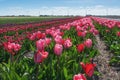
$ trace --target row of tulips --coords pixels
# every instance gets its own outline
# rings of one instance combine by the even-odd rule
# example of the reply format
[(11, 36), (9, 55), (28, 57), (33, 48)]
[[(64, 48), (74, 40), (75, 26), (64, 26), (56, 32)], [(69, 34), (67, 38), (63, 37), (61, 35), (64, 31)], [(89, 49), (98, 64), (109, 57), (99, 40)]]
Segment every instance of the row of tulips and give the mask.
[(100, 32), (100, 35), (107, 45), (108, 49), (112, 52), (110, 53), (113, 53), (113, 57), (111, 59), (110, 64), (115, 66), (119, 66), (120, 64), (120, 52), (119, 54), (120, 48), (120, 44), (119, 46), (120, 42), (120, 21), (111, 20), (104, 18), (92, 17), (92, 19), (96, 22), (100, 24), (96, 24), (95, 22), (95, 24), (97, 28)]
[(8, 27), (2, 27), (0, 30), (0, 34), (5, 33), (9, 31), (9, 32), (12, 31), (10, 32), (15, 31), (16, 31), (16, 32), (20, 30), (25, 30), (31, 28), (29, 29), (33, 29), (37, 27), (42, 26), (48, 25), (48, 26), (58, 23), (66, 22), (70, 22), (81, 18), (82, 17), (78, 17), (74, 18), (66, 18), (55, 20), (47, 21), (39, 22), (35, 23), (37, 22), (31, 23), (20, 25), (15, 25), (11, 27), (7, 26)]
[(33, 24), (38, 23), (45, 23), (53, 21), (64, 20), (62, 19), (66, 20), (64, 19), (71, 19), (69, 18), (49, 18), (47, 19), (43, 20), (45, 19), (38, 21), (40, 20), (36, 21), (35, 21), (31, 19), (31, 21), (27, 22), (22, 22), (24, 21), (17, 23), (13, 22), (13, 23), (4, 24), (0, 24), (0, 27), (13, 27), (21, 25)]
[[(99, 75), (99, 73), (95, 70), (96, 64), (93, 63), (92, 59), (96, 56), (98, 52), (95, 46), (96, 42), (95, 40), (95, 36), (99, 34), (105, 39), (107, 43), (113, 46), (115, 42), (119, 43), (119, 35), (118, 30), (119, 32), (119, 22), (95, 17), (87, 17), (79, 19), (78, 18), (73, 21), (65, 21), (67, 22), (56, 27), (47, 28), (44, 32), (37, 30), (30, 33), (26, 34), (26, 36), (22, 41), (22, 45), (18, 42), (11, 41), (3, 42), (3, 47), (1, 47), (0, 53), (2, 53), (0, 56), (0, 63), (1, 61), (0, 68), (1, 72), (0, 73), (0, 79), (7, 79), (14, 80), (12, 79), (19, 80), (29, 80), (27, 79), (34, 80), (38, 79), (47, 80), (72, 80), (70, 79), (77, 80), (92, 80), (93, 75)], [(16, 36), (20, 37), (20, 34), (16, 34), (13, 38)], [(111, 37), (110, 36), (114, 37), (115, 41), (113, 41)], [(117, 26), (114, 30), (114, 25), (115, 26)]]
[[(78, 18), (74, 18), (62, 19), (64, 20), (60, 19), (59, 21), (53, 21), (53, 20), (49, 22), (47, 22), (32, 24), (22, 25), (10, 28), (9, 27), (1, 28), (1, 32), (2, 34), (0, 36), (0, 41), (1, 39), (0, 44), (1, 42), (2, 41), (6, 41), (11, 42), (22, 43), (23, 40), (31, 35), (35, 32), (40, 31), (38, 30), (42, 31), (46, 31), (44, 30), (53, 26), (57, 28), (57, 26), (67, 23), (80, 18), (81, 17), (76, 17)], [(1, 43), (0, 46), (2, 46)]]

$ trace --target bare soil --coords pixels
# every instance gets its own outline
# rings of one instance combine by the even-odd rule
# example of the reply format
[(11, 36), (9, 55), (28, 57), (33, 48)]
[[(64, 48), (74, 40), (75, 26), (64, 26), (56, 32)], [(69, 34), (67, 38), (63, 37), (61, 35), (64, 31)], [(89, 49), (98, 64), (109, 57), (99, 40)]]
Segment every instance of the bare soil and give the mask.
[(95, 63), (98, 65), (96, 66), (98, 71), (99, 71), (101, 75), (97, 77), (99, 78), (95, 80), (120, 80), (120, 71), (118, 71), (111, 66), (109, 66), (109, 62), (111, 57), (112, 57), (112, 52), (111, 54), (109, 50), (107, 50), (107, 47), (103, 41), (101, 40), (99, 35), (96, 35), (96, 42), (97, 40), (96, 48), (98, 49), (99, 53), (100, 54), (93, 59), (94, 63)]

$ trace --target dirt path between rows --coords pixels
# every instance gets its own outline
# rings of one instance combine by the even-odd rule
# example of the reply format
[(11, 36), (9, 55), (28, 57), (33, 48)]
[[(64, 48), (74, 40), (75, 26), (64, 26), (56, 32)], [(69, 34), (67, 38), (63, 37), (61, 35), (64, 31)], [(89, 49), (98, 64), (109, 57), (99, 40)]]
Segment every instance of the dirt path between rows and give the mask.
[(96, 66), (101, 75), (101, 77), (100, 75), (98, 80), (120, 80), (120, 73), (115, 70), (110, 66), (109, 67), (109, 62), (112, 55), (113, 54), (109, 52), (111, 51), (107, 50), (107, 48), (104, 42), (100, 39), (99, 35), (95, 36), (97, 42), (96, 46), (100, 54), (94, 58), (94, 63), (95, 63), (98, 65)]

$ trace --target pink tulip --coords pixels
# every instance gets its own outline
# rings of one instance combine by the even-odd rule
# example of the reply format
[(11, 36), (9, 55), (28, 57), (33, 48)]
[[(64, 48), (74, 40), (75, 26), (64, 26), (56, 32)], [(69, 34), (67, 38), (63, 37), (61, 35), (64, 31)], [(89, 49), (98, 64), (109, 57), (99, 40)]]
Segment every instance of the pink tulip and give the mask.
[(119, 29), (120, 27), (120, 22), (117, 22), (117, 25)]
[(56, 43), (61, 44), (62, 42), (62, 36), (57, 35), (54, 39)]
[(70, 39), (66, 39), (64, 42), (64, 44), (63, 44), (65, 48), (68, 48), (72, 46), (72, 43)]
[(117, 32), (116, 34), (119, 38), (120, 36), (120, 32)]
[(66, 30), (70, 30), (70, 25), (69, 24), (65, 24), (65, 25), (58, 26), (61, 28), (59, 29)]
[(36, 41), (36, 46), (39, 51), (45, 50), (44, 49), (46, 45), (46, 43), (44, 39), (39, 39), (41, 40)]
[(4, 42), (3, 45), (6, 51), (7, 50), (10, 54), (15, 55), (15, 53), (21, 49), (21, 45), (13, 43), (8, 42)]
[(88, 48), (90, 48), (92, 45), (92, 40), (91, 39), (87, 39), (84, 43), (84, 45)]
[(60, 44), (56, 44), (54, 48), (54, 53), (59, 56), (60, 55), (61, 55), (63, 50), (63, 46)]
[(14, 49), (15, 43), (11, 43), (9, 41), (7, 47), (8, 45), (8, 49)]
[(43, 52), (37, 51), (39, 52), (35, 53), (34, 58), (34, 62), (37, 63), (42, 63), (44, 59), (46, 59), (48, 56), (48, 52), (41, 51)]
[(76, 31), (79, 31), (83, 29), (79, 26), (76, 26)]
[(76, 74), (78, 75), (74, 75), (73, 80), (86, 80), (85, 76), (82, 74)]
[(46, 29), (45, 33), (48, 34), (50, 34), (51, 30), (52, 29)]
[(17, 43), (14, 47), (14, 51), (16, 51), (20, 50), (21, 46), (18, 44)]
[(99, 31), (95, 29), (93, 33), (93, 35), (98, 35), (99, 33)]
[(51, 42), (51, 38), (45, 38), (45, 41), (48, 46)]
[(89, 31), (91, 34), (92, 32), (94, 36), (95, 35), (99, 34), (99, 31), (97, 29), (93, 28), (92, 27)]
[(34, 32), (33, 34), (29, 36), (29, 39), (33, 41), (34, 39), (35, 41), (36, 35)]

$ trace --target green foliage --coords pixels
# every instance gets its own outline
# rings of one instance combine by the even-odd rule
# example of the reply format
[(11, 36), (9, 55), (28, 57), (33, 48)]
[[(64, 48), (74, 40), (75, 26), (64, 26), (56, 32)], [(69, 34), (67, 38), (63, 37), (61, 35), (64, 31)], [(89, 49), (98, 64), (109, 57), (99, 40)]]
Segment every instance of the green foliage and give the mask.
[[(120, 36), (119, 38), (116, 34), (119, 30), (120, 32), (120, 28), (119, 28), (116, 26), (115, 26), (111, 29), (110, 29), (105, 26), (100, 25), (96, 23), (95, 24), (95, 25), (99, 31), (100, 33), (101, 38), (103, 39), (106, 44), (108, 48), (111, 52), (112, 54), (113, 52), (113, 56), (110, 61), (110, 65), (120, 65)], [(106, 32), (106, 30), (109, 30), (109, 32)]]
[[(94, 36), (91, 34), (87, 34), (86, 37), (79, 37), (78, 38), (77, 33), (74, 27), (73, 26), (70, 30), (66, 31), (64, 31), (64, 35), (63, 38), (65, 39), (70, 38), (72, 42), (73, 46), (68, 49), (64, 49), (62, 53), (62, 55), (58, 56), (57, 57), (54, 53), (54, 47), (55, 43), (53, 40), (52, 43), (48, 46), (46, 47), (45, 51), (49, 52), (48, 58), (43, 61), (42, 63), (38, 64), (35, 63), (33, 57), (34, 56), (30, 57), (31, 58), (25, 56), (26, 52), (28, 54), (30, 54), (31, 51), (35, 52), (36, 50), (35, 41), (31, 41), (28, 39), (23, 40), (22, 48), (21, 49), (14, 57), (14, 61), (12, 62), (11, 63), (8, 57), (8, 61), (4, 62), (0, 63), (0, 80), (72, 80), (72, 79), (74, 75), (79, 73), (83, 73), (82, 67), (80, 66), (80, 62), (85, 62), (85, 63), (90, 61), (90, 58), (92, 58), (98, 53), (95, 47), (94, 46), (96, 42), (94, 40)], [(93, 45), (90, 49), (86, 48), (85, 49), (83, 52), (79, 53), (76, 48), (76, 45), (85, 42), (83, 41), (89, 38), (92, 39), (93, 43)], [(6, 58), (5, 56), (2, 57)], [(33, 55), (35, 54), (34, 52)], [(22, 33), (21, 31), (20, 33)]]

